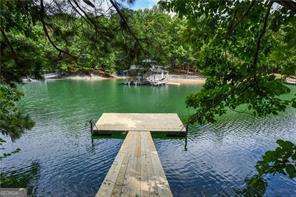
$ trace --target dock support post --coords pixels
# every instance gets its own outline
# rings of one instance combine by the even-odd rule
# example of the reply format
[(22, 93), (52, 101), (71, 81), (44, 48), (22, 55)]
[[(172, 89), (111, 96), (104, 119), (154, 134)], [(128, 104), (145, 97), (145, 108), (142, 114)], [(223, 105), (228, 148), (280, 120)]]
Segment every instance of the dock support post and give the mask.
[(91, 139), (91, 143), (93, 148), (94, 147), (93, 138), (93, 134), (92, 136), (93, 132), (93, 123), (92, 119), (89, 121), (90, 125)]
[(186, 132), (185, 141), (185, 145), (184, 150), (187, 151), (187, 147), (188, 135), (188, 130), (189, 124), (186, 124)]
[(90, 131), (92, 135), (93, 132), (93, 121), (91, 120), (89, 121), (90, 125)]

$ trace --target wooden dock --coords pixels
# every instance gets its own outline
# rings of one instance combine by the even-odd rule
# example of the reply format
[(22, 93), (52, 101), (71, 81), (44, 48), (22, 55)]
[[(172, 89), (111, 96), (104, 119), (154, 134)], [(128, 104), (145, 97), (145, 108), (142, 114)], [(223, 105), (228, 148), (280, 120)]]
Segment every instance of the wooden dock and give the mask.
[(116, 196), (172, 196), (169, 185), (153, 142), (150, 132), (144, 131), (135, 132), (131, 131), (127, 135), (116, 157), (99, 190), (96, 195), (97, 197)]
[(186, 128), (181, 121), (176, 113), (103, 113), (102, 115), (93, 127), (93, 131), (100, 134), (111, 134), (117, 131), (121, 132), (134, 131), (142, 131), (159, 132), (174, 135), (186, 135)]
[(158, 132), (186, 134), (186, 130), (177, 114), (169, 114), (165, 113), (153, 114), (129, 113), (104, 113), (97, 122), (93, 129), (94, 131), (102, 134), (109, 133), (116, 131), (123, 131), (128, 133), (114, 161), (96, 195), (97, 197), (114, 196), (172, 196), (169, 185), (156, 150), (151, 134), (151, 132)]

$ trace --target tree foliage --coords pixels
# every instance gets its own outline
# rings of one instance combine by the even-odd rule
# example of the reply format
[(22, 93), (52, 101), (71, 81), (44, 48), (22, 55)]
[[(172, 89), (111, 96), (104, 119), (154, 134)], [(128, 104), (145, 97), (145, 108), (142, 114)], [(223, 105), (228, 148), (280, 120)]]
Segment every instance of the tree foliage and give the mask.
[(289, 88), (282, 83), (284, 77), (288, 75), (296, 75), (295, 57), (296, 57), (295, 39), (290, 36), (296, 34), (295, 28), (296, 24), (295, 15), (295, 2), (287, 3), (283, 1), (214, 1), (202, 1), (204, 0), (194, 1), (173, 0), (168, 2), (160, 2), (163, 8), (176, 12), (179, 16), (184, 17), (188, 20), (188, 26), (192, 28), (192, 42), (197, 44), (200, 48), (196, 57), (200, 71), (208, 78), (201, 92), (190, 95), (187, 99), (187, 106), (195, 108), (196, 112), (189, 120), (190, 123), (198, 122), (203, 123), (208, 121), (213, 122), (217, 116), (225, 113), (227, 109), (235, 110), (239, 106), (245, 104), (254, 115), (263, 116), (270, 114), (276, 114), (292, 104), (293, 100), (283, 100), (278, 96), (290, 92)]
[[(134, 11), (122, 8), (118, 12), (112, 11), (108, 14), (96, 14), (83, 7), (83, 2), (74, 0), (62, 2), (52, 1), (53, 5), (40, 1), (10, 1), (2, 0), (3, 5), (2, 10), (1, 23), (4, 24), (1, 30), (2, 52), (1, 60), (3, 63), (1, 76), (3, 81), (7, 82), (19, 80), (22, 76), (32, 76), (36, 78), (40, 78), (43, 72), (60, 71), (71, 73), (80, 72), (88, 73), (101, 69), (111, 73), (119, 69), (125, 69), (132, 63), (138, 63), (147, 58), (155, 59), (161, 64), (169, 66), (174, 62), (174, 64), (180, 65), (191, 60), (193, 67), (192, 47), (189, 43), (186, 37), (187, 31), (185, 20), (170, 16), (157, 8), (150, 10), (142, 10)], [(128, 23), (128, 27), (122, 27), (123, 19)], [(18, 70), (22, 70), (22, 72), (14, 72)], [(91, 1), (85, 3), (89, 5)], [(22, 67), (27, 69), (18, 69)]]
[(0, 125), (1, 131), (3, 134), (7, 134), (13, 139), (19, 138), (24, 129), (28, 129), (32, 128), (34, 124), (27, 114), (26, 116), (22, 111), (17, 105), (17, 103), (22, 95), (19, 91), (12, 88), (6, 85), (0, 84)]
[(40, 167), (38, 163), (36, 162), (32, 162), (32, 164), (16, 171), (14, 171), (6, 173), (1, 172), (0, 175), (0, 182), (1, 188), (26, 188), (28, 189), (28, 193), (30, 196), (34, 196), (34, 185), (35, 185), (39, 175)]
[(291, 142), (282, 140), (277, 140), (278, 147), (274, 150), (268, 151), (263, 155), (262, 160), (258, 161), (256, 165), (257, 174), (252, 177), (246, 181), (246, 187), (243, 191), (243, 194), (247, 196), (263, 196), (266, 190), (267, 184), (266, 179), (265, 181), (264, 176), (271, 174), (273, 175), (279, 173), (287, 175), (292, 179), (296, 177), (296, 145)]

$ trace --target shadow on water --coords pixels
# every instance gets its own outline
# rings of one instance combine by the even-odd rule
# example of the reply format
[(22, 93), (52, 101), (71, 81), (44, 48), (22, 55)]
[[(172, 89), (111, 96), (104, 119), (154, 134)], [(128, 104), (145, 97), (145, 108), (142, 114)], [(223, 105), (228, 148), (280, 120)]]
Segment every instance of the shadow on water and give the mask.
[[(94, 147), (94, 142), (95, 140), (108, 139), (119, 139), (124, 140), (126, 136), (127, 132), (115, 132), (111, 134), (100, 134), (93, 132), (95, 133), (90, 134), (91, 136), (92, 147), (93, 145)], [(186, 152), (187, 148), (187, 135), (183, 136), (176, 135), (172, 135), (164, 134), (160, 132), (152, 132), (152, 138), (154, 139), (175, 140), (179, 140), (184, 141), (184, 149)]]

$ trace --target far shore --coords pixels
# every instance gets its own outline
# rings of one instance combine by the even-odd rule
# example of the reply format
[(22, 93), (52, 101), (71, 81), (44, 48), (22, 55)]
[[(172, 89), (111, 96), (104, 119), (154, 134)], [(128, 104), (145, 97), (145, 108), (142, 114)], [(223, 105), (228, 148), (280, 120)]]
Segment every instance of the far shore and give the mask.
[[(47, 80), (57, 80), (61, 79), (78, 80), (94, 81), (107, 80), (109, 80), (128, 79), (129, 78), (125, 76), (121, 76), (113, 75), (107, 77), (94, 74), (87, 75), (81, 74), (74, 74), (66, 76), (61, 76), (57, 74), (51, 73), (52, 74), (48, 74), (44, 75), (44, 79)], [(200, 75), (193, 75), (169, 74), (167, 81), (168, 86), (169, 85), (186, 85), (186, 84), (191, 85), (198, 84), (196, 85), (204, 84), (206, 80), (206, 78)], [(284, 83), (295, 85), (296, 83), (296, 77), (294, 76), (290, 76), (285, 79)], [(29, 78), (25, 78), (22, 80), (24, 84), (25, 83), (35, 82), (39, 80)]]
[[(174, 85), (193, 84), (204, 84), (206, 79), (200, 76), (194, 75), (187, 76), (185, 75), (177, 75), (173, 74), (175, 75), (169, 75), (168, 80), (168, 84), (170, 85)], [(74, 75), (70, 76), (64, 77), (61, 79), (80, 80), (88, 80), (92, 81), (103, 80), (112, 80), (123, 79), (127, 79), (127, 77), (123, 76), (112, 75), (111, 77), (104, 77), (96, 75)]]
[[(45, 76), (45, 80), (67, 79), (72, 80), (79, 80), (94, 81), (107, 80), (111, 80), (126, 79), (129, 77), (123, 76), (111, 75), (110, 77), (106, 77), (93, 74), (87, 75), (76, 74), (67, 76), (61, 76), (50, 74), (49, 74)], [(204, 77), (197, 75), (184, 75), (174, 74), (170, 74), (168, 78), (168, 85), (178, 85), (189, 84), (204, 84), (206, 79)], [(25, 79), (24, 82), (30, 82), (35, 80), (29, 79)]]
[(169, 81), (169, 83), (184, 84), (204, 84), (206, 80), (207, 79), (203, 77), (198, 75), (179, 75), (171, 74), (173, 75), (169, 75), (168, 83)]

